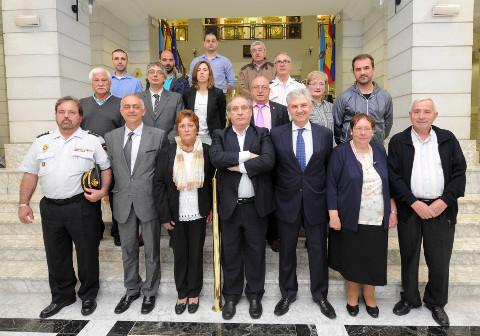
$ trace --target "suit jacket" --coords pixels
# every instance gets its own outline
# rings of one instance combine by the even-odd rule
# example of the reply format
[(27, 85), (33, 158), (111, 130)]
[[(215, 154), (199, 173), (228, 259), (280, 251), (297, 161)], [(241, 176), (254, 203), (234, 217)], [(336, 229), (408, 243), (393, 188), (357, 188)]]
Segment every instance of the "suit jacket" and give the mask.
[(170, 92), (166, 90), (163, 90), (160, 98), (160, 111), (155, 119), (153, 113), (153, 108), (151, 98), (151, 94), (149, 90), (145, 90), (137, 95), (144, 101), (145, 109), (144, 124), (164, 130), (167, 134), (169, 140), (172, 144), (176, 135), (175, 124), (175, 119), (179, 111), (183, 109), (183, 101), (181, 95), (175, 92)]
[(125, 223), (129, 215), (132, 204), (136, 215), (142, 221), (149, 221), (157, 219), (157, 214), (154, 202), (153, 193), (154, 174), (156, 166), (157, 158), (163, 147), (169, 145), (165, 131), (144, 125), (141, 137), (138, 153), (132, 175), (127, 164), (123, 149), (125, 127), (118, 128), (106, 134), (105, 138), (108, 150), (108, 154), (115, 179), (115, 184), (112, 191), (114, 195), (113, 202), (113, 216), (120, 223)]
[[(238, 172), (231, 172), (226, 168), (239, 165), (239, 152), (241, 151), (236, 134), (231, 126), (224, 129), (214, 131), (210, 153), (210, 158), (213, 165), (217, 170), (217, 179), (218, 207), (219, 215), (222, 219), (226, 219), (230, 218), (234, 211), (237, 204), (238, 194), (238, 188), (242, 174)], [(260, 217), (264, 217), (274, 210), (274, 204), (272, 194), (272, 187), (271, 172), (275, 164), (275, 155), (268, 130), (269, 129), (252, 126), (248, 126), (243, 149), (259, 155), (259, 156), (244, 163), (248, 176), (251, 180), (254, 188), (255, 196), (255, 207)]]
[[(173, 169), (176, 155), (177, 143), (170, 144), (169, 149), (157, 158), (154, 192), (154, 197), (156, 201), (158, 215), (161, 224), (172, 220), (178, 223), (179, 219), (179, 192), (173, 180)], [(206, 144), (203, 144), (204, 170), (204, 186), (198, 189), (198, 204), (200, 215), (203, 217), (207, 217), (212, 207), (212, 186), (213, 168), (210, 162), (209, 155), (210, 146)]]
[[(271, 117), (271, 128), (285, 124), (290, 122), (289, 116), (288, 114), (287, 107), (281, 104), (274, 102), (270, 100), (269, 102)], [(251, 121), (251, 125), (254, 125), (254, 119), (252, 116)]]
[(333, 135), (330, 130), (322, 126), (311, 123), (312, 130), (313, 152), (311, 157), (303, 173), (293, 151), (292, 130), (292, 124), (290, 123), (272, 129), (271, 135), (276, 157), (276, 163), (274, 181), (274, 189), (276, 209), (275, 216), (285, 222), (294, 222), (302, 209), (309, 222), (317, 224), (326, 223), (328, 220), (328, 214), (326, 200), (326, 173), (328, 161), (332, 150), (333, 142)]
[[(222, 90), (214, 87), (208, 90), (207, 117), (207, 124), (210, 136), (212, 136), (215, 129), (224, 129), (226, 122), (226, 102), (225, 95)], [(194, 87), (190, 87), (183, 95), (183, 100), (185, 108), (194, 111), (196, 95), (197, 91)]]
[[(397, 203), (399, 221), (406, 221), (411, 214), (413, 210), (411, 206), (417, 199), (413, 194), (411, 190), (411, 179), (414, 157), (414, 148), (411, 136), (411, 132), (412, 126), (408, 128), (392, 137), (389, 143), (388, 152), (388, 160), (389, 176), (391, 192)], [(451, 224), (455, 224), (458, 211), (458, 198), (464, 196), (466, 181), (466, 162), (462, 150), (458, 141), (452, 132), (432, 126), (437, 136), (438, 147), (444, 178), (444, 189), (443, 193), (440, 197), (448, 206), (446, 210), (447, 217)]]

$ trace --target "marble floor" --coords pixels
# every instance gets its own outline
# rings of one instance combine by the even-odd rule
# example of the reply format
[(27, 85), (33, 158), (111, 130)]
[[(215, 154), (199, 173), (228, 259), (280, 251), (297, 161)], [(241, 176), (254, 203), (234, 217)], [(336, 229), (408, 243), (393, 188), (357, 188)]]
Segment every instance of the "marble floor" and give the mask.
[(214, 313), (211, 309), (211, 298), (202, 296), (199, 311), (195, 314), (176, 315), (173, 310), (175, 299), (174, 295), (165, 295), (158, 298), (156, 307), (152, 313), (147, 315), (140, 314), (141, 299), (135, 301), (127, 312), (119, 315), (114, 314), (113, 310), (120, 297), (112, 295), (100, 295), (98, 299), (98, 307), (94, 314), (86, 318), (80, 314), (81, 301), (65, 308), (51, 319), (43, 320), (38, 319), (38, 314), (50, 301), (49, 294), (2, 294), (3, 305), (0, 306), (0, 336), (35, 336), (39, 335), (86, 336), (171, 335), (191, 336), (224, 335), (267, 335), (284, 336), (296, 335), (361, 336), (399, 336), (403, 335), (422, 336), (452, 335), (459, 336), (480, 336), (480, 300), (473, 298), (451, 300), (445, 309), (450, 317), (452, 327), (445, 329), (436, 326), (428, 310), (424, 307), (414, 310), (406, 316), (398, 317), (391, 312), (395, 302), (379, 299), (380, 317), (374, 320), (367, 314), (363, 304), (359, 315), (354, 318), (349, 316), (344, 307), (345, 303), (339, 297), (330, 299), (337, 312), (337, 319), (331, 320), (324, 317), (311, 299), (299, 298), (291, 307), (290, 311), (283, 317), (276, 317), (272, 312), (278, 298), (267, 297), (263, 298), (264, 314), (259, 320), (252, 320), (248, 313), (248, 303), (244, 298), (237, 307), (237, 315), (228, 323), (224, 323), (220, 313)]

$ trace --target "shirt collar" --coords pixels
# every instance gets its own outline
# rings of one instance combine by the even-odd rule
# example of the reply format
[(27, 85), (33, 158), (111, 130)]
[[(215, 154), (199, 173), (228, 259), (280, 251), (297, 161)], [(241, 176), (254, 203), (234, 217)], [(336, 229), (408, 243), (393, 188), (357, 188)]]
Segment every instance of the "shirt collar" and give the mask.
[[(304, 127), (301, 127), (305, 130), (307, 130), (311, 131), (311, 125), (310, 121), (307, 121), (307, 122)], [(301, 128), (299, 127), (292, 121), (292, 131), (296, 131)]]
[(153, 98), (154, 94), (158, 94), (160, 96), (162, 95), (164, 88), (163, 90), (163, 85), (162, 88), (158, 93), (154, 93), (151, 89), (149, 89), (151, 97)]
[(100, 106), (101, 106), (109, 100), (112, 95), (111, 92), (105, 99), (101, 101), (97, 98), (96, 97), (94, 93), (93, 96), (93, 97), (96, 103)]
[(268, 101), (264, 104), (262, 104), (255, 102), (253, 102), (253, 106), (258, 108), (258, 106), (265, 106), (270, 108), (269, 100), (266, 100)]
[(232, 130), (236, 133), (237, 136), (245, 136), (247, 131), (249, 127), (248, 125), (245, 130), (241, 133), (240, 133), (236, 130), (234, 126), (232, 126)]
[(134, 130), (130, 130), (125, 124), (125, 136), (128, 136), (129, 133), (132, 132), (136, 135), (139, 136), (141, 136), (143, 131), (143, 122)]
[[(84, 134), (82, 129), (80, 128), (82, 127), (78, 127), (74, 133), (67, 139), (65, 140), (68, 140), (75, 137), (79, 138), (83, 138)], [(57, 128), (53, 133), (52, 135), (54, 139), (60, 138), (60, 137), (64, 138), (63, 137), (58, 127)]]
[(133, 76), (131, 74), (127, 73), (124, 74), (124, 75), (120, 77), (115, 74), (115, 72), (113, 72), (111, 76), (113, 78), (121, 79), (126, 78), (133, 78)]
[(431, 141), (432, 140), (436, 139), (436, 135), (435, 131), (431, 127), (428, 137), (424, 140), (422, 139), (419, 134), (415, 131), (413, 127), (412, 126), (411, 131), (412, 138), (416, 139), (418, 142), (422, 143), (426, 143)]
[(206, 54), (203, 54), (202, 56), (204, 59), (208, 61), (208, 60), (212, 60), (219, 57), (219, 54), (215, 54), (215, 56), (210, 59), (208, 57)]

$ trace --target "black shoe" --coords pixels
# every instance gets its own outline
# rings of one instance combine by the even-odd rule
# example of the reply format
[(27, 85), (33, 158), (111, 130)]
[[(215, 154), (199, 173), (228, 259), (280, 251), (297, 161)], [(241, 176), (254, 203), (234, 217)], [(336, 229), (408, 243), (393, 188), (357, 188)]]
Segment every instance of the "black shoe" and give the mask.
[(369, 306), (365, 304), (367, 313), (372, 317), (374, 318), (378, 318), (379, 314), (379, 310), (378, 306), (372, 307)]
[(346, 308), (349, 314), (349, 315), (354, 317), (358, 315), (359, 311), (359, 305), (352, 306), (347, 303)]
[(445, 327), (449, 327), (450, 324), (448, 315), (446, 313), (443, 308), (443, 307), (426, 304), (426, 307), (432, 312), (432, 316), (436, 323), (437, 322), (440, 326)]
[(407, 301), (402, 298), (399, 302), (396, 303), (393, 309), (393, 313), (399, 316), (402, 316), (408, 314), (412, 308), (416, 308), (413, 306)]
[(115, 234), (114, 236), (113, 234), (114, 245), (117, 246), (121, 246), (121, 243), (119, 234)]
[(332, 305), (330, 304), (328, 300), (324, 298), (319, 298), (321, 299), (314, 299), (314, 300), (320, 308), (321, 311), (327, 318), (332, 319), (336, 318), (336, 314), (334, 309)]
[(185, 310), (187, 306), (187, 301), (184, 302), (186, 303), (179, 303), (178, 300), (175, 306), (175, 313), (178, 315), (182, 314)]
[(296, 298), (288, 299), (290, 298), (284, 298), (282, 297), (278, 303), (276, 305), (274, 310), (274, 314), (278, 316), (281, 316), (285, 314), (289, 311), (289, 307), (291, 303), (295, 302)]
[(148, 296), (150, 297), (144, 296), (141, 308), (141, 313), (143, 314), (147, 314), (149, 313), (154, 309), (155, 305), (156, 297), (154, 296)]
[(227, 301), (223, 307), (222, 310), (222, 315), (223, 319), (228, 320), (232, 319), (234, 316), (236, 312), (236, 303), (233, 301)]
[(197, 298), (197, 302), (195, 303), (188, 303), (188, 312), (191, 314), (193, 314), (198, 310), (199, 306), (199, 298)]
[(96, 300), (94, 299), (86, 299), (82, 301), (82, 306), (81, 311), (82, 315), (86, 316), (92, 314), (95, 310), (97, 306)]
[(261, 317), (263, 310), (263, 308), (260, 300), (258, 299), (252, 299), (250, 300), (249, 313), (252, 319), (257, 319)]
[(69, 305), (73, 304), (76, 300), (74, 299), (70, 300), (64, 301), (60, 303), (50, 303), (47, 307), (42, 310), (39, 316), (41, 318), (47, 318), (52, 316), (59, 312), (61, 309)]
[(115, 308), (114, 312), (117, 314), (119, 314), (125, 312), (130, 306), (132, 302), (140, 297), (140, 293), (136, 293), (135, 295), (131, 296), (126, 295), (122, 297), (120, 301)]

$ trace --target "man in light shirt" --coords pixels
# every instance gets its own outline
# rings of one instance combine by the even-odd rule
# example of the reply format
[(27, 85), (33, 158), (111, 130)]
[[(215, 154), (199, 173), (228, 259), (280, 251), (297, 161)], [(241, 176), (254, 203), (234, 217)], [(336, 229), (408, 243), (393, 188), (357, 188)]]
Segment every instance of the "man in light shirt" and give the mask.
[(115, 70), (112, 76), (111, 91), (114, 96), (121, 98), (128, 94), (135, 93), (143, 91), (142, 85), (139, 79), (136, 78), (127, 72), (128, 58), (127, 52), (122, 49), (115, 49), (112, 53), (112, 64)]
[(272, 190), (271, 172), (275, 163), (275, 157), (268, 129), (251, 125), (252, 109), (251, 101), (239, 96), (234, 98), (227, 106), (227, 112), (232, 125), (224, 129), (214, 130), (210, 152), (210, 158), (213, 165), (217, 170), (217, 178), (219, 182), (218, 197), (219, 216), (221, 220), (223, 285), (222, 293), (226, 302), (222, 311), (222, 317), (227, 320), (234, 317), (236, 310), (236, 305), (242, 296), (245, 276), (247, 283), (245, 289), (245, 294), (250, 303), (249, 312), (252, 319), (258, 319), (262, 314), (261, 300), (264, 293), (265, 273), (265, 238), (268, 222), (268, 216), (274, 209)]
[(449, 266), (453, 245), (456, 219), (458, 211), (458, 198), (464, 196), (466, 181), (466, 162), (458, 141), (452, 132), (432, 125), (438, 115), (432, 98), (421, 98), (414, 101), (409, 114), (412, 125), (402, 132), (393, 136), (389, 143), (388, 157), (391, 192), (397, 203), (398, 215), (398, 235), (401, 259), (403, 292), (401, 294), (401, 300), (394, 306), (393, 313), (401, 316), (409, 313), (412, 308), (420, 307), (422, 303), (418, 287), (418, 270), (422, 239), (425, 258), (428, 269), (428, 280), (423, 297), (426, 307), (431, 310), (433, 319), (441, 326), (449, 326), (449, 317), (443, 309), (448, 300)]
[(295, 79), (290, 76), (292, 68), (292, 61), (290, 57), (287, 52), (279, 52), (275, 57), (274, 63), (275, 65), (276, 76), (270, 83), (270, 100), (283, 105), (287, 107), (286, 98), (287, 94), (291, 91), (297, 89), (305, 88), (304, 84), (299, 82)]

